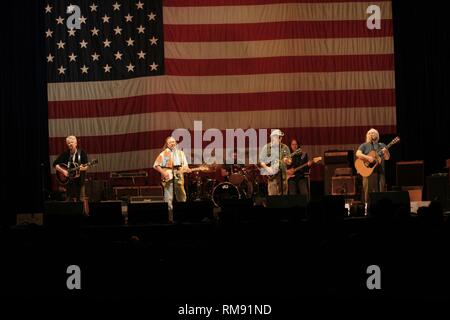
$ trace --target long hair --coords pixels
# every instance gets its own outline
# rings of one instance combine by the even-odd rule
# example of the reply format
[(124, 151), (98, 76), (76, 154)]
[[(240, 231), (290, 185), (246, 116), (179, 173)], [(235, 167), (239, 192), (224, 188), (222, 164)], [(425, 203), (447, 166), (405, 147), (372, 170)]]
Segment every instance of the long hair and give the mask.
[(374, 132), (375, 134), (376, 132), (376, 138), (374, 142), (377, 143), (378, 143), (379, 139), (379, 133), (376, 129), (372, 128), (371, 129), (367, 131), (366, 136), (366, 143), (368, 143), (372, 142), (370, 135), (370, 133)]
[(300, 144), (299, 139), (298, 139), (295, 137), (292, 138), (291, 138), (289, 143), (289, 147), (291, 150), (291, 145), (294, 140), (297, 144), (297, 149), (301, 149), (301, 148)]

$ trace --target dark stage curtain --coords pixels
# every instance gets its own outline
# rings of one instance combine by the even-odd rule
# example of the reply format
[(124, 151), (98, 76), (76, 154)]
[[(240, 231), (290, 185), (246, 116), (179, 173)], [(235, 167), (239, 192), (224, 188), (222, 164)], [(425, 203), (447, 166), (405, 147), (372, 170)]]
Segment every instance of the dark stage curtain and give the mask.
[(399, 0), (394, 0), (393, 5), (394, 35), (397, 108), (397, 128), (402, 140), (399, 146), (401, 156), (403, 160), (425, 160), (425, 174), (430, 174), (444, 169), (446, 159), (450, 158), (450, 48), (450, 29), (448, 25), (448, 18), (449, 6), (443, 2), (438, 4), (433, 2), (425, 3), (419, 5)]
[(2, 69), (0, 73), (1, 81), (1, 102), (0, 106), (1, 120), (1, 157), (2, 161), (1, 170), (1, 220), (14, 219), (14, 212), (41, 212), (44, 192), (49, 180), (47, 112), (45, 57), (45, 44), (43, 37), (44, 28), (42, 11), (43, 1), (32, 1), (22, 2), (10, 1), (3, 4), (6, 15), (1, 19), (1, 38), (3, 42), (1, 52)]

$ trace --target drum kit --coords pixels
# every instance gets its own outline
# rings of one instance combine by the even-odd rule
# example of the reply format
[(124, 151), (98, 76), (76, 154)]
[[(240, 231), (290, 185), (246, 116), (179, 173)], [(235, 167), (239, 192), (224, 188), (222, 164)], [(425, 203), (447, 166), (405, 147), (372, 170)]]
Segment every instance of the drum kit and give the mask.
[(222, 174), (223, 171), (222, 166), (213, 165), (209, 165), (210, 170), (206, 172), (198, 172), (187, 174), (187, 193), (190, 201), (211, 200), (217, 208), (222, 205), (224, 200), (233, 199), (251, 199), (259, 195), (265, 195), (266, 187), (266, 182), (259, 173), (259, 169), (254, 165), (245, 166), (241, 165), (231, 165), (231, 170), (225, 175)]

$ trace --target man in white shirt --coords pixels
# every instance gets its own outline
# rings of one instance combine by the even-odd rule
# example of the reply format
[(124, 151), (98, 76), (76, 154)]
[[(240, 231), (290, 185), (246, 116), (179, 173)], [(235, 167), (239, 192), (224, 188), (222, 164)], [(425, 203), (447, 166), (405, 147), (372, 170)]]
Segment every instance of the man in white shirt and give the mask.
[(175, 193), (175, 201), (181, 202), (185, 202), (187, 197), (184, 186), (184, 179), (183, 174), (190, 171), (184, 152), (177, 149), (177, 141), (171, 136), (166, 139), (163, 151), (159, 154), (154, 163), (153, 168), (161, 174), (162, 183), (164, 188), (164, 200), (168, 203), (169, 213), (169, 220), (171, 220), (173, 208), (173, 198)]

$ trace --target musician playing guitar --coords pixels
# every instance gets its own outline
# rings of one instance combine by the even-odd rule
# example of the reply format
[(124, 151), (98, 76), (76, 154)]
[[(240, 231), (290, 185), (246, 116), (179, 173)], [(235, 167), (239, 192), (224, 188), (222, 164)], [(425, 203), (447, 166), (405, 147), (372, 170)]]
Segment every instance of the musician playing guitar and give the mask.
[(159, 154), (154, 163), (153, 168), (158, 171), (161, 175), (162, 184), (164, 189), (164, 200), (168, 203), (169, 213), (169, 220), (172, 220), (171, 216), (173, 209), (173, 200), (175, 194), (175, 201), (181, 202), (185, 202), (187, 197), (185, 191), (183, 173), (187, 173), (192, 172), (188, 165), (185, 154), (182, 150), (177, 149), (177, 143), (174, 137), (168, 136), (165, 141), (164, 150)]
[(295, 139), (291, 139), (290, 148), (291, 146), (291, 151), (294, 155), (292, 157), (292, 163), (290, 167), (287, 171), (288, 175), (292, 175), (292, 177), (288, 178), (288, 191), (290, 195), (294, 195), (299, 194), (306, 195), (309, 200), (309, 192), (308, 181), (306, 177), (305, 178), (305, 173), (309, 172), (309, 166), (307, 165), (294, 173), (294, 169), (308, 163), (308, 154), (304, 152), (300, 151), (300, 153), (296, 152), (299, 148), (298, 140), (294, 138)]
[(260, 161), (259, 163), (261, 175), (264, 175), (268, 177), (267, 186), (269, 196), (274, 195), (288, 195), (288, 188), (286, 170), (286, 166), (291, 164), (292, 161), (289, 147), (281, 142), (284, 134), (280, 129), (276, 129), (271, 131), (270, 139), (272, 140), (261, 149), (259, 157)]
[[(384, 169), (384, 160), (390, 160), (390, 154), (385, 144), (379, 142), (379, 134), (377, 130), (372, 128), (366, 134), (366, 139), (365, 143), (361, 144), (358, 149), (356, 153), (357, 158), (370, 163), (374, 163), (377, 161), (380, 161), (371, 175), (367, 177), (363, 177), (363, 182), (364, 200), (367, 204), (368, 200), (368, 196), (370, 192), (381, 192), (386, 190), (385, 174)], [(368, 154), (374, 151), (382, 156), (378, 159), (375, 157)]]
[[(71, 135), (65, 138), (68, 149), (61, 153), (53, 163), (55, 169), (58, 173), (67, 178), (68, 181), (66, 185), (66, 201), (86, 201), (85, 186), (85, 173), (88, 167), (82, 166), (88, 163), (88, 157), (85, 151), (79, 148), (78, 149), (77, 139), (75, 136)], [(73, 178), (69, 176), (68, 168), (72, 168), (75, 166), (79, 167), (79, 176), (78, 174)], [(85, 207), (85, 213), (88, 213), (86, 209)]]

